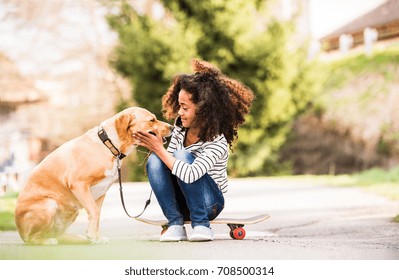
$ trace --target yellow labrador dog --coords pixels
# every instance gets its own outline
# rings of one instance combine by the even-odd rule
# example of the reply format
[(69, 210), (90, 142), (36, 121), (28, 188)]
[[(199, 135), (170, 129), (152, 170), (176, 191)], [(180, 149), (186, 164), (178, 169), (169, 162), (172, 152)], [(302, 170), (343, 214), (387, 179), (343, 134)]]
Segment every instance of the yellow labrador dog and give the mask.
[[(108, 239), (100, 237), (99, 230), (100, 211), (106, 192), (118, 177), (117, 166), (121, 159), (133, 151), (137, 144), (131, 135), (138, 130), (156, 132), (159, 137), (171, 136), (172, 126), (156, 119), (155, 115), (144, 109), (136, 107), (132, 107), (122, 111), (113, 117), (103, 122), (97, 127), (91, 129), (81, 136), (65, 143), (46, 157), (40, 164), (35, 167), (18, 197), (15, 213), (15, 219), (18, 231), (22, 239), (26, 244), (35, 245), (54, 245), (58, 243), (105, 243)], [(76, 235), (68, 235), (63, 233), (74, 222), (81, 208), (87, 210), (88, 218), (87, 237)]]

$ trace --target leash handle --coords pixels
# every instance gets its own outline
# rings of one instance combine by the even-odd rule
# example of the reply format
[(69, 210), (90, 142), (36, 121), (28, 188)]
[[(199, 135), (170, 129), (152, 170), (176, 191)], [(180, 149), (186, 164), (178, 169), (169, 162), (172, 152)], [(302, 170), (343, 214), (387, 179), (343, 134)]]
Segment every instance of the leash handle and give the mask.
[(123, 194), (122, 184), (121, 173), (121, 166), (120, 161), (121, 161), (118, 157), (117, 161), (118, 177), (120, 194), (121, 202), (124, 210), (128, 217), (135, 219), (141, 216), (144, 212), (150, 203), (151, 203), (152, 189), (151, 190), (149, 199), (146, 202), (144, 208), (140, 214), (136, 216), (131, 216), (128, 212), (125, 206)]

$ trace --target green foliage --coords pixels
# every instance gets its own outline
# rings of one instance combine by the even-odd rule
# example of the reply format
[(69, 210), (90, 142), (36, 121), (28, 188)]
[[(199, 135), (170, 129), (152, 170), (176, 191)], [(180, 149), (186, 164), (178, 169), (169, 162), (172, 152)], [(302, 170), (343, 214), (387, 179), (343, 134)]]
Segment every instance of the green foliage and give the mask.
[[(394, 97), (396, 85), (399, 81), (399, 76), (397, 75), (399, 63), (399, 45), (397, 44), (375, 52), (370, 56), (356, 53), (351, 55), (344, 56), (341, 58), (321, 65), (327, 75), (322, 89), (314, 102), (313, 112), (319, 116), (326, 115), (335, 118), (330, 120), (330, 124), (336, 123), (337, 127), (342, 126), (349, 126), (355, 130), (360, 131), (365, 130), (367, 126), (374, 127), (379, 127), (379, 133), (377, 132), (373, 135), (368, 135), (369, 139), (363, 139), (371, 142), (369, 137), (374, 137), (376, 145), (372, 148), (379, 156), (388, 157), (394, 157), (399, 148), (399, 134), (397, 130), (396, 120), (395, 116), (380, 118), (382, 108), (389, 105), (391, 96)], [(375, 122), (367, 122), (363, 120), (372, 115), (375, 115)]]
[(138, 105), (146, 108), (161, 118), (161, 98), (168, 88), (172, 75), (181, 71), (188, 71), (190, 58), (192, 54), (191, 50), (193, 49), (189, 42), (192, 41), (190, 34), (186, 34), (178, 25), (172, 24), (170, 26), (159, 23), (148, 17), (139, 15), (126, 3), (122, 3), (120, 14), (108, 17), (110, 26), (118, 32), (120, 44), (115, 51), (115, 55), (111, 62), (117, 71), (130, 80), (133, 87), (132, 98), (136, 101)]
[(169, 17), (162, 21), (156, 21), (144, 15), (138, 15), (126, 2), (121, 6), (120, 13), (109, 17), (110, 26), (119, 33), (120, 44), (116, 50), (112, 64), (120, 73), (129, 78), (133, 86), (132, 98), (141, 106), (148, 108), (160, 117), (161, 97), (166, 91), (174, 74), (184, 72), (190, 72), (190, 58), (200, 58), (216, 65), (227, 75), (241, 81), (254, 91), (256, 98), (251, 113), (247, 118), (246, 124), (239, 130), (239, 139), (235, 146), (229, 163), (230, 175), (239, 176), (270, 174), (278, 171), (278, 151), (285, 141), (293, 118), (305, 110), (320, 87), (319, 72), (314, 71), (313, 65), (306, 61), (306, 56), (303, 50), (296, 51), (289, 43), (293, 29), (291, 23), (282, 23), (275, 20), (268, 14), (268, 1), (249, 0), (233, 0), (229, 1), (217, 0), (192, 1), (188, 0), (162, 0)]

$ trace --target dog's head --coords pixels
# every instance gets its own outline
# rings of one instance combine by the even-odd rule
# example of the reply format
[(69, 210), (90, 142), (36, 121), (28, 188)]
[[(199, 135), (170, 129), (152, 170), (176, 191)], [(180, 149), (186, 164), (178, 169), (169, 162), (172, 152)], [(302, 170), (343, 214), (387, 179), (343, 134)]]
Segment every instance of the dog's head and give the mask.
[[(154, 134), (156, 133), (160, 134), (162, 138), (169, 137), (173, 129), (173, 126), (165, 122), (159, 121), (154, 114), (145, 109), (137, 107), (132, 107), (127, 109), (126, 109), (116, 115), (115, 122), (115, 126), (117, 133), (122, 145), (132, 145), (137, 144), (135, 139), (131, 135), (137, 131), (147, 131)], [(123, 150), (123, 147), (120, 148)]]

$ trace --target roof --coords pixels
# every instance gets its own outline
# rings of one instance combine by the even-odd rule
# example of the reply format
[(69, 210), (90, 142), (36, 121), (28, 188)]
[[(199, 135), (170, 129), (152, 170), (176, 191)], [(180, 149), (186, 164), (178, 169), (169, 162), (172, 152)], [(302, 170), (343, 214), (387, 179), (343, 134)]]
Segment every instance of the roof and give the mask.
[[(399, 0), (389, 0), (379, 6), (373, 10), (363, 15), (339, 28), (323, 38), (321, 40), (327, 40), (331, 38), (338, 37), (342, 34), (348, 34), (357, 32), (361, 30), (362, 31), (367, 27), (373, 28), (394, 22), (399, 21)], [(399, 35), (399, 29), (398, 32)]]

